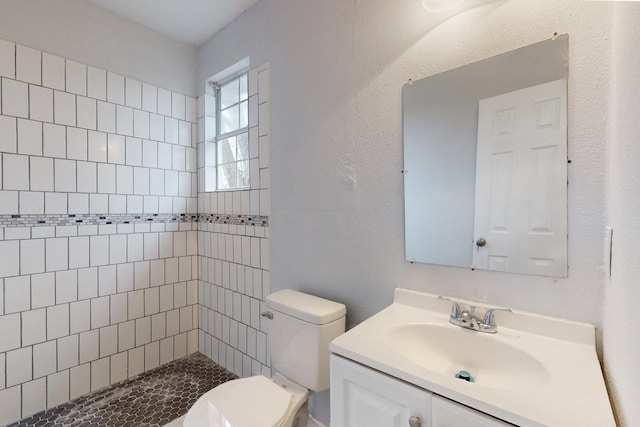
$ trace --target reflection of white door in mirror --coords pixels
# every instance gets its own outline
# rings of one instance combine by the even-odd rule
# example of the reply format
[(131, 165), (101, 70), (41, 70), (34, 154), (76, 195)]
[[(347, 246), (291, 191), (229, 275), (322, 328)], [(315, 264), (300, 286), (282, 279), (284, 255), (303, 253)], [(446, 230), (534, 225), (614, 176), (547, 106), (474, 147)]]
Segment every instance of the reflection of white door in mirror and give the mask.
[(558, 277), (567, 277), (567, 195), (566, 182), (567, 140), (566, 79), (551, 82), (480, 100), (479, 105), (476, 168), (476, 186), (473, 267), (482, 269)]

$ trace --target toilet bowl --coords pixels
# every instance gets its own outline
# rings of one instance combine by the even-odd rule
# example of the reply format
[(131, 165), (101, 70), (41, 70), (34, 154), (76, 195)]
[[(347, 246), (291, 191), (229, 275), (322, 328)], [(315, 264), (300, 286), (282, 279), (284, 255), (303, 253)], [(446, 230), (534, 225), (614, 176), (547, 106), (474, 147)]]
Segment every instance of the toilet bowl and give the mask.
[(329, 386), (329, 342), (345, 331), (346, 307), (342, 304), (292, 290), (282, 290), (268, 296), (265, 303), (268, 309), (263, 315), (268, 337), (272, 367), (277, 373), (270, 378), (260, 375), (229, 381), (209, 391), (199, 398), (186, 415), (183, 427), (307, 427), (308, 409), (307, 403), (310, 393), (327, 390)]
[(306, 406), (308, 391), (279, 375), (270, 378), (260, 375), (227, 382), (202, 395), (189, 411), (183, 423), (184, 427), (306, 427), (308, 415)]

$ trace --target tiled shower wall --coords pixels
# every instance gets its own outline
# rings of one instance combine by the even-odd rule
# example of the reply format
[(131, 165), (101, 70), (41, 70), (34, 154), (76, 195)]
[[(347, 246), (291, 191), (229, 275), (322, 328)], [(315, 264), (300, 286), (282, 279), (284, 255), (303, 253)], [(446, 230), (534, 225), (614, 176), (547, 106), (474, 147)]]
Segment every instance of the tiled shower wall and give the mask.
[(0, 426), (147, 370), (198, 350), (198, 258), (196, 149), (196, 99), (142, 82), (0, 39)]
[[(270, 374), (267, 338), (260, 316), (264, 299), (270, 293), (270, 233), (269, 220), (270, 210), (269, 133), (269, 68), (265, 65), (250, 70), (248, 75), (249, 105), (250, 190), (198, 194), (198, 213), (210, 214), (211, 222), (201, 220), (198, 233), (200, 326), (199, 335), (199, 348), (201, 352), (237, 375), (246, 377), (255, 374)], [(213, 100), (210, 94), (204, 94), (198, 101), (199, 156), (198, 165), (200, 188), (204, 188), (204, 167), (205, 119)]]

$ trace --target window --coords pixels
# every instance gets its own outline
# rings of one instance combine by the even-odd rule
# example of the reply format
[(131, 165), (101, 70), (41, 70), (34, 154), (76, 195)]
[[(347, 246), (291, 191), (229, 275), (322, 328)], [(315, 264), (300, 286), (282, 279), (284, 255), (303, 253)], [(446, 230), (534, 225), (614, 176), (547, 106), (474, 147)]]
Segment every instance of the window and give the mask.
[(210, 82), (212, 98), (208, 99), (205, 105), (205, 191), (248, 189), (250, 184), (249, 169), (248, 104), (248, 92), (247, 71), (241, 71), (220, 82)]

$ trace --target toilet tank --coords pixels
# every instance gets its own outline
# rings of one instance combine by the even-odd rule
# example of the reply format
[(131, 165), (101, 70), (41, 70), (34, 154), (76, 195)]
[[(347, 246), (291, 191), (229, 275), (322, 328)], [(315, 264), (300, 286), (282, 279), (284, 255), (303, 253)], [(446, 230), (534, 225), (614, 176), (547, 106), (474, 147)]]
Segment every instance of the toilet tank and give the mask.
[(297, 291), (287, 289), (275, 292), (267, 297), (266, 305), (274, 317), (268, 320), (266, 329), (269, 339), (270, 354), (272, 367), (284, 376), (296, 383), (312, 391), (323, 391), (329, 388), (329, 343), (345, 331), (346, 306), (342, 304)]

